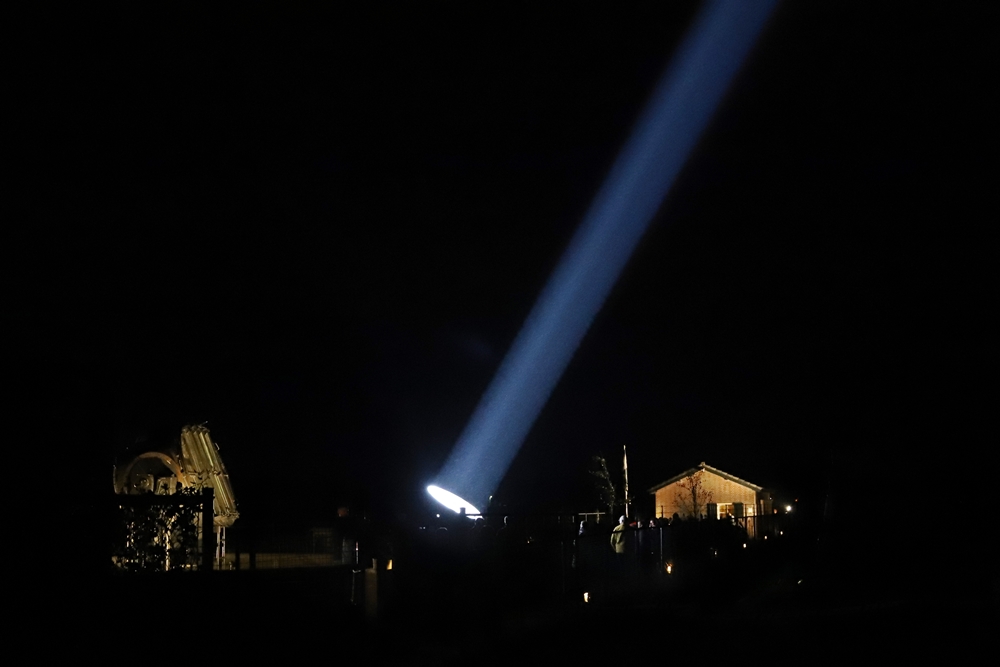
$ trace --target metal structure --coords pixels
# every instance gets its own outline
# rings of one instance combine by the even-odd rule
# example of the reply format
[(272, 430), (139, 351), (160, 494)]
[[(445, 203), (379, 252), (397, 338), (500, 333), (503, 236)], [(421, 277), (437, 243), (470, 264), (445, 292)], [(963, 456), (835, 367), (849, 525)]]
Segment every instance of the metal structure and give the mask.
[[(209, 429), (202, 425), (182, 427), (179, 442), (179, 451), (175, 448), (164, 451), (149, 451), (138, 455), (124, 466), (115, 470), (114, 481), (115, 493), (129, 495), (151, 494), (156, 495), (174, 495), (178, 488), (192, 488), (200, 491), (211, 489), (214, 497), (212, 517), (206, 512), (200, 523), (203, 551), (214, 552), (215, 563), (225, 562), (225, 529), (233, 525), (239, 515), (230, 479), (219, 453), (219, 448), (211, 439)], [(204, 528), (210, 518), (214, 530), (207, 533)]]

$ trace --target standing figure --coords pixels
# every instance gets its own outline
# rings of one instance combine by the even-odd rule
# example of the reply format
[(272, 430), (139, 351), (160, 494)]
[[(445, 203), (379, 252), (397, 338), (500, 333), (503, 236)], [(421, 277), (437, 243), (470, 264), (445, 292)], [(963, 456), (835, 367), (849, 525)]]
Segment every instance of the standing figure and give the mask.
[(619, 520), (619, 524), (613, 529), (610, 541), (612, 547), (617, 555), (624, 555), (625, 551), (625, 532), (626, 526), (625, 524), (626, 518), (623, 514)]

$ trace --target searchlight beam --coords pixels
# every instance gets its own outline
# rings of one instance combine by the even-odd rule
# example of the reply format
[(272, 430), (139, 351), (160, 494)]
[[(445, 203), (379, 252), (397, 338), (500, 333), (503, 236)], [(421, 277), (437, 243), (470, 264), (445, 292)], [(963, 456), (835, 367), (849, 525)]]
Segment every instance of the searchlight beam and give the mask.
[[(707, 2), (688, 31), (673, 60), (663, 74), (651, 98), (568, 247), (439, 474), (434, 488), (477, 501), (485, 499), (496, 489), (579, 344), (722, 99), (728, 87), (765, 24), (778, 0), (734, 0)], [(447, 506), (438, 493), (433, 496)]]

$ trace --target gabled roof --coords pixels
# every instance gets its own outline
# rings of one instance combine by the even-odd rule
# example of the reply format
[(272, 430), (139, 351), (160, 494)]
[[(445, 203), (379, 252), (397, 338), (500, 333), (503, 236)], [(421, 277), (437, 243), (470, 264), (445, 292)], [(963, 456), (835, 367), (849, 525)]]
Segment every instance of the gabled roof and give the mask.
[(747, 481), (713, 467), (709, 466), (703, 461), (698, 466), (687, 470), (649, 489), (648, 493), (655, 493), (657, 490), (701, 471), (705, 471), (710, 472), (730, 481), (740, 484), (756, 492), (760, 492), (764, 487), (755, 485)]

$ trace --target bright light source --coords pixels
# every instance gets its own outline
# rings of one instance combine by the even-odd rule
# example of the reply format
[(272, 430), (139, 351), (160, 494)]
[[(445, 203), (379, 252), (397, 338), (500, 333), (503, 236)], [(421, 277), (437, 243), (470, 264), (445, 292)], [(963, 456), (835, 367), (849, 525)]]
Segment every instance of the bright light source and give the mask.
[(785, 510), (786, 508), (786, 512), (791, 512), (792, 510), (792, 506), (790, 505), (786, 505)]
[(747, 545), (745, 544), (747, 543), (743, 543), (743, 548), (745, 549)]
[(583, 595), (583, 599), (585, 603), (590, 603), (589, 592), (584, 592)]
[(389, 559), (387, 565), (387, 570), (392, 570), (393, 568), (393, 563), (392, 559)]
[(666, 571), (668, 575), (671, 574), (672, 574), (672, 565), (671, 563), (667, 563), (666, 566)]
[[(457, 495), (434, 485), (429, 485), (426, 490), (433, 498), (446, 507), (457, 513), (458, 513), (464, 508), (466, 515), (470, 515), (479, 515), (480, 511), (472, 505)], [(475, 516), (470, 516), (467, 518), (475, 519)]]

